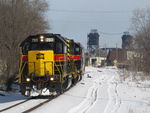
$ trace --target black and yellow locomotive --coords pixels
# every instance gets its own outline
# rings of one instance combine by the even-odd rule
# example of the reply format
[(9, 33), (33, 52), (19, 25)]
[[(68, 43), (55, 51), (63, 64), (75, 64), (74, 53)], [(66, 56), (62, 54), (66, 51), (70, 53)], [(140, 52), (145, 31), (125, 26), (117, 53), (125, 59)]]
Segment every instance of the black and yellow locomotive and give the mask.
[(48, 91), (50, 95), (51, 92), (61, 93), (68, 88), (73, 84), (82, 79), (82, 75), (84, 71), (83, 56), (83, 49), (80, 44), (81, 43), (76, 43), (72, 40), (65, 38), (58, 34), (37, 34), (39, 35), (35, 35), (27, 37), (20, 45), (22, 53), (21, 57), (20, 66), (19, 77), (19, 81), (21, 92), (23, 95), (32, 96), (32, 92), (36, 92), (39, 95), (43, 93), (41, 92)]

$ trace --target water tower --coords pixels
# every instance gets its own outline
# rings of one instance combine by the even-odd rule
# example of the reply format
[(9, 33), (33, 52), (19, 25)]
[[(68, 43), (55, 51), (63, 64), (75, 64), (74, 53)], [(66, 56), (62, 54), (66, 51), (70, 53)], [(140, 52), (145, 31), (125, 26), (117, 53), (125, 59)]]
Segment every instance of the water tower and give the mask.
[(92, 29), (91, 31), (87, 36), (87, 50), (89, 50), (89, 52), (95, 50), (99, 48), (99, 38), (100, 34), (99, 36), (98, 31), (97, 29)]
[(133, 39), (133, 38), (130, 34), (129, 32), (124, 32), (124, 33), (122, 37), (122, 48), (125, 49), (130, 49), (132, 45)]

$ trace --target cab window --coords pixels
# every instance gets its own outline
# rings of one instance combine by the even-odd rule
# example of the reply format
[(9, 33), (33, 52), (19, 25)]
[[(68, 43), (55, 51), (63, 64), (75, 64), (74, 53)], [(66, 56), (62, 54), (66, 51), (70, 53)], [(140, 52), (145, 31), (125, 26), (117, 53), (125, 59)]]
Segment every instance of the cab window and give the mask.
[(55, 53), (58, 54), (63, 54), (64, 53), (63, 44), (62, 42), (58, 41), (55, 46)]

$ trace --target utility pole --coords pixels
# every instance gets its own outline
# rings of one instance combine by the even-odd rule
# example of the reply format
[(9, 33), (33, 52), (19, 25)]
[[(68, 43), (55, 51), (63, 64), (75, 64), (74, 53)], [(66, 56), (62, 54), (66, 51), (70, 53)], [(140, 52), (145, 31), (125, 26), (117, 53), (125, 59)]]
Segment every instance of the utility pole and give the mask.
[(118, 51), (117, 42), (116, 45), (116, 59), (118, 62)]

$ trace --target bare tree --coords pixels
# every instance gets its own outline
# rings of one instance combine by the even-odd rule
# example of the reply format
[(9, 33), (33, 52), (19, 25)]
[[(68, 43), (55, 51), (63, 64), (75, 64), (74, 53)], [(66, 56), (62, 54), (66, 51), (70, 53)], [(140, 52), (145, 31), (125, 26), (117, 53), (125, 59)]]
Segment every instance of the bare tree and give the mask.
[(46, 31), (49, 27), (47, 21), (45, 21), (44, 16), (45, 11), (47, 11), (48, 6), (45, 0), (0, 0), (0, 46), (0, 60), (2, 60), (6, 67), (7, 68), (4, 68), (2, 73), (0, 73), (1, 78), (3, 78), (5, 82), (8, 87), (8, 91), (10, 85), (9, 85), (13, 80), (15, 78), (18, 71), (19, 61), (19, 57), (20, 55), (19, 50), (19, 46), (20, 42), (28, 36), (33, 34), (42, 33)]
[(145, 72), (146, 73), (150, 73), (150, 56), (149, 58), (150, 54), (150, 8), (145, 8), (147, 9), (138, 9), (134, 11), (134, 14), (132, 20), (132, 25), (135, 31), (135, 49), (137, 54), (138, 62), (139, 63), (137, 67), (141, 69), (140, 70)]

